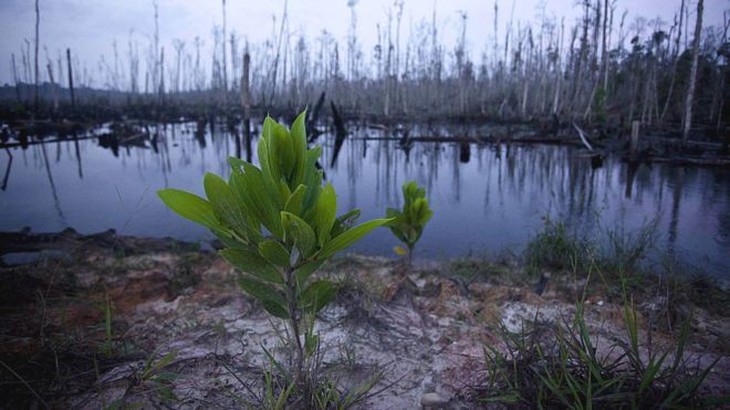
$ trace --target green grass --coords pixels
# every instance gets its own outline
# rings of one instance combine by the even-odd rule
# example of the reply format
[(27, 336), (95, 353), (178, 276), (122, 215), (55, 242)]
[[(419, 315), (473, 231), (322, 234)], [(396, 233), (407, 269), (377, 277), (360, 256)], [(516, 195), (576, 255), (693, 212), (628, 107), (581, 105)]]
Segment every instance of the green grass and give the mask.
[(503, 324), (499, 332), (504, 349), (487, 345), (484, 351), (485, 361), (483, 382), (468, 388), (468, 396), (474, 404), (499, 404), (514, 408), (624, 409), (695, 408), (702, 408), (722, 402), (728, 398), (707, 397), (700, 389), (716, 361), (706, 368), (700, 368), (686, 351), (690, 338), (689, 319), (683, 323), (681, 333), (672, 349), (659, 352), (651, 344), (651, 339), (642, 336), (633, 304), (627, 299), (624, 306), (623, 328), (628, 342), (617, 340), (607, 347), (597, 348), (597, 339), (590, 334), (581, 303), (576, 305), (576, 312), (572, 320), (561, 323), (529, 322), (518, 332), (510, 332)]
[(596, 253), (596, 245), (586, 237), (580, 237), (575, 233), (570, 232), (566, 224), (560, 221), (554, 221), (548, 216), (543, 219), (543, 229), (527, 244), (524, 254), (525, 263), (529, 270), (549, 269), (555, 271), (585, 270), (589, 263), (589, 255)]
[[(696, 357), (688, 353), (687, 348), (692, 342), (693, 309), (700, 308), (711, 314), (726, 316), (730, 294), (709, 277), (702, 275), (689, 275), (675, 264), (667, 264), (658, 272), (650, 270), (641, 263), (654, 246), (656, 227), (652, 222), (634, 230), (605, 230), (605, 237), (593, 238), (572, 233), (564, 223), (546, 218), (544, 227), (527, 246), (523, 255), (528, 274), (547, 270), (557, 274), (558, 283), (572, 282), (572, 297), (575, 301), (575, 313), (570, 319), (555, 323), (534, 320), (525, 323), (520, 331), (511, 333), (503, 323), (497, 330), (503, 346), (486, 346), (484, 350), (485, 363), (482, 382), (469, 386), (468, 396), (473, 403), (482, 405), (495, 404), (512, 408), (630, 409), (679, 408), (704, 408), (716, 405), (730, 404), (730, 397), (708, 397), (701, 386), (718, 360), (705, 367), (700, 367)], [(590, 332), (584, 309), (586, 295), (598, 293), (622, 307), (621, 333), (601, 340)], [(633, 301), (638, 300), (663, 300), (657, 312), (643, 316), (647, 322), (642, 325), (642, 314)], [(652, 332), (659, 328), (672, 336), (673, 345), (659, 349), (652, 340)], [(668, 326), (657, 326), (658, 321), (664, 317), (671, 318)]]
[(523, 254), (523, 260), (529, 271), (548, 270), (559, 273), (585, 273), (591, 269), (599, 268), (601, 273), (615, 279), (628, 273), (638, 273), (644, 270), (643, 262), (654, 248), (656, 237), (656, 222), (648, 222), (633, 230), (606, 228), (591, 235), (581, 234), (569, 228), (566, 223), (546, 216), (543, 220), (543, 227), (528, 243)]

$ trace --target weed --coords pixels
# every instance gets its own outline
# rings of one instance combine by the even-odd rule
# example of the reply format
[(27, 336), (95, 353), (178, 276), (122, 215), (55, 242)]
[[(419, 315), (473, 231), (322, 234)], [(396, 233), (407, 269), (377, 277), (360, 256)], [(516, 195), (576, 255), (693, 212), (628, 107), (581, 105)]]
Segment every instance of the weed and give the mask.
[(630, 272), (639, 268), (639, 264), (653, 247), (656, 240), (657, 226), (658, 219), (654, 221), (642, 224), (638, 229), (631, 231), (627, 231), (623, 228), (606, 230), (607, 243), (603, 251), (602, 259), (604, 266), (604, 270), (615, 272)]
[[(323, 365), (324, 352), (319, 346), (307, 363), (308, 367), (304, 373), (308, 379), (305, 383), (313, 389), (308, 397), (298, 393), (298, 388), (287, 365), (276, 358), (274, 353), (262, 346), (267, 359), (267, 367), (261, 371), (259, 381), (239, 377), (236, 371), (227, 363), (221, 363), (240, 384), (246, 394), (242, 396), (229, 390), (229, 394), (239, 403), (246, 408), (289, 409), (347, 409), (361, 404), (369, 398), (390, 387), (390, 385), (378, 390), (373, 388), (384, 378), (385, 368), (368, 369), (366, 378), (355, 381), (349, 380), (345, 383), (344, 374), (357, 374), (356, 364), (347, 362), (355, 359), (353, 350), (343, 345), (340, 348), (340, 364)], [(279, 343), (288, 343), (288, 339), (282, 338)]]
[(469, 395), (473, 401), (481, 403), (495, 403), (522, 408), (559, 408), (586, 409), (702, 407), (714, 399), (700, 396), (700, 387), (717, 361), (703, 369), (696, 367), (686, 351), (690, 335), (689, 317), (683, 324), (672, 351), (656, 352), (651, 340), (651, 326), (648, 327), (646, 340), (641, 341), (638, 315), (624, 280), (623, 326), (627, 341), (617, 340), (599, 349), (597, 340), (590, 335), (583, 308), (583, 299), (578, 300), (573, 320), (554, 324), (537, 322), (525, 323), (521, 331), (512, 333), (502, 323), (499, 333), (506, 348), (506, 353), (493, 346), (484, 347), (485, 363), (483, 383), (469, 387)]
[(113, 307), (107, 290), (105, 288), (104, 297), (104, 301), (101, 306), (101, 310), (103, 314), (104, 322), (103, 321), (104, 331), (104, 341), (100, 344), (99, 348), (102, 353), (103, 354), (108, 357), (113, 355), (115, 349), (114, 342), (114, 337), (112, 324), (113, 312)]
[(595, 253), (595, 245), (585, 238), (580, 238), (575, 234), (570, 233), (565, 223), (553, 220), (547, 215), (543, 220), (543, 229), (528, 243), (524, 254), (527, 265), (532, 269), (545, 268), (561, 271), (581, 271), (588, 265), (587, 254)]
[(178, 402), (179, 398), (175, 394), (173, 388), (173, 382), (180, 377), (177, 373), (169, 370), (169, 368), (177, 357), (177, 351), (173, 350), (161, 356), (158, 351), (154, 351), (146, 357), (141, 368), (136, 369), (129, 379), (128, 387), (123, 396), (103, 407), (113, 409), (144, 408), (143, 404), (130, 401), (129, 394), (142, 391), (152, 393), (155, 397), (163, 403), (169, 404)]

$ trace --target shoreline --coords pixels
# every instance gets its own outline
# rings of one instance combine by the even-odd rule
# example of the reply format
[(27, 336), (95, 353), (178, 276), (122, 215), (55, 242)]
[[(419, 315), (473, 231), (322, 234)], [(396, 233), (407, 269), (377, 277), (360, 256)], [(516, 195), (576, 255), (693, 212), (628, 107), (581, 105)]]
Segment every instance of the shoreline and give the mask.
[[(64, 241), (72, 240), (112, 247), (119, 245), (121, 251), (133, 254), (152, 250), (163, 251), (164, 250), (214, 252), (222, 248), (222, 244), (214, 237), (193, 241), (178, 239), (169, 236), (161, 237), (119, 234), (112, 228), (102, 231), (88, 234), (80, 233), (71, 227), (59, 231), (36, 232), (26, 227), (18, 230), (8, 231), (0, 231), (0, 266), (10, 267), (34, 262), (41, 258), (62, 259), (71, 256), (64, 253)], [(525, 243), (519, 253), (514, 253), (510, 247), (497, 252), (470, 250), (464, 255), (439, 255), (431, 258), (417, 254), (414, 260), (416, 267), (423, 269), (455, 261), (489, 259), (501, 259), (503, 263), (510, 263), (516, 268), (525, 269), (525, 262), (520, 260), (520, 253), (524, 253), (529, 243)], [(684, 276), (689, 279), (693, 276), (700, 276), (713, 282), (716, 286), (725, 291), (730, 291), (730, 277), (722, 278), (713, 273), (708, 272), (703, 266), (690, 265), (681, 260), (677, 259), (672, 262), (677, 266), (690, 268), (693, 272)], [(376, 253), (362, 252), (345, 252), (371, 258), (380, 258), (393, 262), (399, 260), (398, 256), (388, 256)], [(658, 276), (662, 276), (651, 269), (642, 269), (643, 273)], [(657, 265), (659, 261), (654, 261), (653, 265)], [(677, 277), (684, 277), (680, 273)]]

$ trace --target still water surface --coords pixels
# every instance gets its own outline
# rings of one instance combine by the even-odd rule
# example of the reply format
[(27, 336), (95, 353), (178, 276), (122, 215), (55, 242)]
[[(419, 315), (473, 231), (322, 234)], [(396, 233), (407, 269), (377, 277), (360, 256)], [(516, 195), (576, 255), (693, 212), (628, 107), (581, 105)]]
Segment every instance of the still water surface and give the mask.
[[(639, 167), (631, 178), (627, 165), (610, 157), (595, 171), (580, 148), (540, 145), (470, 144), (467, 154), (455, 143), (417, 143), (406, 153), (394, 139), (363, 140), (388, 136), (383, 131), (355, 130), (345, 142), (334, 165), (329, 166), (334, 149), (334, 136), (325, 134), (316, 141), (324, 147), (326, 177), (336, 188), (340, 213), (355, 206), (363, 210), (363, 218), (381, 217), (386, 207), (400, 205), (400, 185), (410, 179), (426, 187), (435, 214), (418, 245), (417, 258), (428, 259), (522, 250), (526, 242), (541, 229), (544, 216), (563, 219), (580, 233), (603, 232), (607, 229), (631, 232), (650, 222), (656, 222), (658, 248), (723, 279), (730, 279), (730, 171), (657, 165)], [(0, 193), (0, 230), (5, 231), (29, 227), (36, 232), (58, 231), (70, 226), (82, 233), (94, 233), (112, 228), (121, 234), (176, 238), (189, 241), (207, 241), (213, 237), (208, 231), (175, 215), (160, 203), (154, 191), (166, 187), (181, 188), (203, 196), (202, 178), (206, 171), (228, 176), (226, 157), (240, 153), (245, 157), (245, 144), (237, 143), (236, 136), (220, 130), (196, 129), (195, 122), (157, 127), (151, 131), (159, 135), (154, 145), (148, 140), (116, 150), (102, 147), (97, 138), (12, 148), (12, 164), (6, 152), (0, 153), (0, 172), (9, 170), (5, 188)], [(356, 245), (355, 251), (392, 257), (396, 239), (383, 228)]]

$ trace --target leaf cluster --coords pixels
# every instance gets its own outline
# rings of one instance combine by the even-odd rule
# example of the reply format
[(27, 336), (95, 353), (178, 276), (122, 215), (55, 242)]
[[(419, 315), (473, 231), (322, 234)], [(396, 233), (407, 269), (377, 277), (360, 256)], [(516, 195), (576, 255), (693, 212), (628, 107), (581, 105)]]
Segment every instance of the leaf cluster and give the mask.
[(418, 187), (415, 181), (411, 181), (404, 184), (402, 189), (404, 200), (404, 204), (401, 210), (394, 208), (388, 208), (386, 211), (387, 218), (394, 218), (387, 224), (394, 235), (402, 242), (407, 245), (410, 254), (420, 238), (427, 223), (433, 215), (433, 211), (430, 209), (426, 195), (425, 189)]
[(290, 130), (269, 117), (265, 119), (257, 151), (260, 167), (233, 157), (229, 158), (231, 173), (228, 181), (208, 172), (203, 179), (207, 199), (176, 189), (164, 189), (157, 192), (164, 203), (179, 215), (209, 228), (227, 247), (219, 253), (242, 272), (237, 282), (244, 291), (260, 301), (268, 313), (287, 320), (298, 316), (297, 311), (315, 314), (335, 297), (335, 287), (330, 281), (308, 279), (331, 256), (353, 244), (373, 229), (386, 223), (387, 219), (377, 219), (353, 226), (359, 215), (359, 209), (338, 216), (335, 190), (331, 184), (323, 185), (323, 172), (315, 166), (322, 152), (321, 147), (308, 148), (304, 123), (306, 115), (304, 111), (296, 118)]

